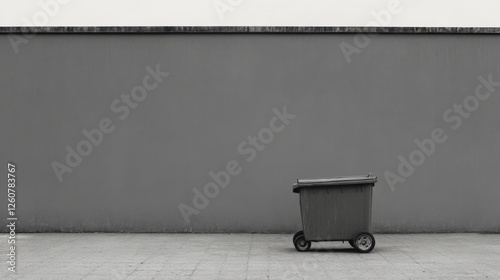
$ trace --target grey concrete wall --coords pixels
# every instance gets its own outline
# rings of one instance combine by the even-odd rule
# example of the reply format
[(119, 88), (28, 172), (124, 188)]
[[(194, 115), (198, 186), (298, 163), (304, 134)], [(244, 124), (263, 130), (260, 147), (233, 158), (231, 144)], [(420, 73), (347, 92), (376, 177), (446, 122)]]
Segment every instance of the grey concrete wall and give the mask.
[[(493, 35), (384, 34), (376, 36), (347, 63), (339, 45), (342, 41), (354, 45), (355, 34), (234, 34), (38, 35), (20, 46), (16, 55), (6, 34), (0, 36), (0, 65), (1, 162), (13, 161), (17, 166), (17, 210), (19, 231), (91, 231), (174, 232), (195, 231), (220, 232), (291, 232), (300, 228), (299, 200), (290, 187), (295, 179), (373, 173), (379, 177), (373, 196), (373, 228), (378, 232), (500, 231), (500, 187), (498, 174), (500, 163), (500, 87), (476, 106), (472, 97), (479, 84), (478, 75), (500, 81), (500, 37)], [(108, 118), (115, 130), (104, 134), (102, 142), (69, 173), (64, 173), (60, 183), (51, 165), (56, 161), (66, 166), (67, 145), (76, 150), (78, 143), (86, 139), (81, 130), (97, 129), (103, 118)], [(237, 161), (240, 173), (230, 177), (230, 183), (187, 223), (178, 208), (181, 203), (193, 208), (194, 189), (201, 190), (213, 180), (208, 172), (224, 170), (230, 161)], [(430, 138), (434, 130), (440, 128), (446, 136), (412, 173), (392, 189), (384, 175), (391, 172), (398, 176), (399, 155), (408, 160), (410, 153), (418, 160), (415, 141)], [(122, 106), (121, 94), (129, 95), (134, 87), (142, 85), (147, 65), (171, 73), (123, 118), (126, 111), (113, 112), (111, 104)], [(250, 136), (266, 133), (276, 109), (282, 111), (285, 106), (288, 113), (296, 115), (282, 131), (274, 133), (272, 141), (250, 161), (249, 144), (243, 154), (237, 147)], [(466, 99), (474, 109), (461, 117), (453, 111), (443, 120), (443, 114)], [(6, 217), (7, 199), (4, 185), (0, 201), (2, 219)], [(482, 86), (479, 92), (485, 96), (488, 88)], [(7, 170), (5, 166), (2, 175), (5, 183)]]

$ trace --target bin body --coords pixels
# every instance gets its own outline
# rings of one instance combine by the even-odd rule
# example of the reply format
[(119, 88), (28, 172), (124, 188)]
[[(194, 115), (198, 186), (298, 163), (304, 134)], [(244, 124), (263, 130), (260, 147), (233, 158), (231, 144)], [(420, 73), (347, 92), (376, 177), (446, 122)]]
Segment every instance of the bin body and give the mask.
[(305, 239), (309, 241), (337, 241), (352, 240), (361, 232), (371, 232), (372, 200), (372, 189), (377, 178), (373, 180), (356, 180), (327, 183), (318, 183), (310, 182), (301, 186), (299, 181), (298, 186), (294, 186), (294, 191), (300, 193), (300, 203), (302, 222)]

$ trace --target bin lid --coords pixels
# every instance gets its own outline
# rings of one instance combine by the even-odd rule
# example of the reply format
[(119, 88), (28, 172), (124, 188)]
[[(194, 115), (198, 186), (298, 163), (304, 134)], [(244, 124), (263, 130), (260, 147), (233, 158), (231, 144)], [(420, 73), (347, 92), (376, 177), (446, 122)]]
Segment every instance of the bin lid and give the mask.
[(304, 187), (327, 186), (337, 186), (352, 185), (369, 184), (373, 184), (377, 182), (377, 178), (370, 173), (369, 175), (349, 176), (343, 176), (327, 178), (313, 179), (297, 179), (297, 182), (293, 186), (293, 192), (298, 193), (300, 188)]

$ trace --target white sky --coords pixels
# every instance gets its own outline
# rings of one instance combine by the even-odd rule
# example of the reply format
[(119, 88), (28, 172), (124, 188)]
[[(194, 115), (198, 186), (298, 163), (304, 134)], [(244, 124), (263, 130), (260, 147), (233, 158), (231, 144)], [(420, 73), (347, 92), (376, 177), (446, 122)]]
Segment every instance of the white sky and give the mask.
[[(142, 26), (239, 25), (264, 26), (354, 26), (373, 25), (378, 22), (385, 26), (456, 26), (479, 27), (500, 27), (500, 0), (346, 0), (181, 0), (34, 0), (0, 0), (0, 26), (44, 25), (49, 26)], [(214, 6), (219, 6), (219, 13)], [(380, 14), (378, 18), (373, 14)]]

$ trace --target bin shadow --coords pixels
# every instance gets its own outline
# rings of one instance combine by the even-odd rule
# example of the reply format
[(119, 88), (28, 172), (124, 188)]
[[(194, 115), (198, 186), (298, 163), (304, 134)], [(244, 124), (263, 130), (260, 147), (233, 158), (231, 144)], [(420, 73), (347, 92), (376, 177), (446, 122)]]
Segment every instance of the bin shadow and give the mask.
[(351, 254), (351, 253), (360, 254), (353, 248), (311, 248), (310, 250), (303, 252), (299, 252), (294, 248), (283, 248), (283, 251), (290, 253), (312, 254), (313, 253), (342, 253)]

